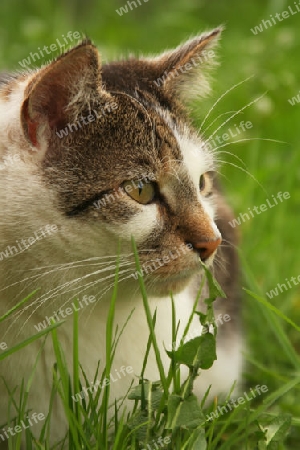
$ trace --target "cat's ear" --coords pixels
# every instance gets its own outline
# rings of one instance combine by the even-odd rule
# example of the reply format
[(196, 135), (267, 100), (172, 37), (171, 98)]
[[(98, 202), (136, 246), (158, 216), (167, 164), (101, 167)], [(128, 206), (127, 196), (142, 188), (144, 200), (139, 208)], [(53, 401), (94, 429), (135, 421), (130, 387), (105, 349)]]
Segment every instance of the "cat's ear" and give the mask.
[(88, 108), (91, 101), (96, 99), (105, 93), (101, 91), (101, 68), (100, 57), (97, 49), (90, 41), (86, 40), (79, 45), (61, 56), (46, 67), (41, 70), (28, 86), (25, 92), (25, 99), (22, 106), (21, 113), (21, 121), (25, 136), (32, 146), (40, 149), (45, 146), (51, 137), (53, 130), (61, 128), (64, 126), (80, 113), (84, 108)]
[(193, 38), (173, 50), (167, 51), (153, 60), (157, 77), (154, 81), (155, 86), (161, 89), (165, 89), (170, 94), (181, 99), (181, 101), (189, 101), (197, 95), (204, 96), (209, 92), (210, 88), (207, 76), (207, 68), (216, 64), (215, 53), (213, 49), (217, 43), (222, 31), (221, 27), (212, 31)]

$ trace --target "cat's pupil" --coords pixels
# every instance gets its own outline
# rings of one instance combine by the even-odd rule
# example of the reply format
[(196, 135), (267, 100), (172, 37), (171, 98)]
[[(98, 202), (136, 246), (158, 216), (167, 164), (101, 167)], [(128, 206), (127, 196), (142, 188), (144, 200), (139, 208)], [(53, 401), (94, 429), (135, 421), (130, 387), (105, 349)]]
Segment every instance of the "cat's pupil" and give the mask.
[(143, 183), (141, 182), (139, 182), (138, 186), (139, 192), (139, 194), (140, 196), (143, 188)]
[(199, 185), (199, 187), (200, 191), (203, 191), (205, 187), (205, 178), (203, 174), (202, 174), (200, 178)]
[(126, 181), (122, 184), (123, 188), (129, 197), (130, 197), (139, 203), (144, 204), (146, 204), (151, 203), (155, 196), (155, 187), (154, 183), (150, 182), (146, 183), (139, 181), (129, 180), (131, 181)]

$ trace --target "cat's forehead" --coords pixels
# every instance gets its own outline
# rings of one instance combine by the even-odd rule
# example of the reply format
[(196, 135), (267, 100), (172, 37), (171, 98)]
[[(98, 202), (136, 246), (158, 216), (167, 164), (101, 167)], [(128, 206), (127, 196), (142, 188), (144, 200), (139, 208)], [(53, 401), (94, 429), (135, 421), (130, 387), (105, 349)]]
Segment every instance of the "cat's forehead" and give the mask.
[(142, 163), (157, 170), (159, 167), (166, 170), (175, 167), (182, 169), (186, 168), (194, 180), (194, 175), (198, 178), (200, 174), (214, 169), (214, 161), (213, 154), (206, 148), (205, 143), (197, 134), (189, 122), (185, 121), (179, 113), (178, 117), (175, 110), (163, 107), (155, 98), (142, 92), (137, 91), (130, 95), (126, 92), (119, 91), (113, 94), (118, 104), (117, 112), (114, 118), (107, 116), (107, 127), (104, 134), (101, 126), (97, 139), (103, 143), (102, 152), (110, 155), (113, 160), (117, 159), (123, 165)]
[(208, 171), (211, 171), (215, 170), (213, 153), (209, 151), (204, 141), (196, 132), (191, 126), (185, 123), (180, 120), (174, 121), (172, 116), (169, 111), (160, 107), (155, 108), (162, 118), (166, 126), (172, 134), (176, 143), (180, 157), (182, 161), (182, 165), (187, 169), (192, 178), (197, 180), (200, 173), (204, 173)]
[[(73, 133), (72, 140), (65, 144), (63, 152), (51, 152), (54, 156), (45, 161), (45, 175), (51, 186), (56, 185), (62, 195), (61, 201), (69, 211), (101, 193), (111, 189), (117, 189), (125, 180), (142, 178), (149, 175), (156, 180), (162, 193), (174, 203), (178, 200), (181, 190), (190, 200), (198, 198), (197, 191), (201, 174), (213, 169), (213, 158), (190, 127), (161, 105), (150, 105), (139, 97), (135, 98), (119, 92), (114, 98), (118, 106), (116, 113), (111, 116), (107, 116), (104, 122), (92, 123)], [(62, 170), (64, 174), (63, 180), (61, 176)]]

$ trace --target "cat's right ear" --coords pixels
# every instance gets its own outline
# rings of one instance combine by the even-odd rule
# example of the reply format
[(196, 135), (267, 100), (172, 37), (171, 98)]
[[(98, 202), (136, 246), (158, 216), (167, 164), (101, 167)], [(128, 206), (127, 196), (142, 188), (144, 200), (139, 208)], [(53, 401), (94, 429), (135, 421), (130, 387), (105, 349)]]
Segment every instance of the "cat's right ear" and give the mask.
[(166, 91), (173, 97), (178, 98), (184, 103), (188, 102), (196, 96), (204, 96), (209, 93), (210, 89), (209, 79), (207, 75), (207, 69), (215, 65), (216, 63), (215, 53), (213, 49), (218, 42), (223, 28), (219, 27), (210, 32), (202, 34), (191, 39), (174, 49), (167, 51), (150, 61), (155, 78), (153, 82), (156, 88), (162, 89)]
[(62, 128), (77, 117), (84, 108), (88, 108), (91, 102), (99, 97), (110, 96), (101, 89), (101, 66), (99, 53), (97, 49), (89, 40), (85, 40), (75, 48), (60, 56), (46, 67), (41, 70), (28, 86), (25, 92), (25, 98), (21, 110), (21, 121), (24, 133), (26, 138), (32, 146), (39, 150), (45, 149), (54, 130)]

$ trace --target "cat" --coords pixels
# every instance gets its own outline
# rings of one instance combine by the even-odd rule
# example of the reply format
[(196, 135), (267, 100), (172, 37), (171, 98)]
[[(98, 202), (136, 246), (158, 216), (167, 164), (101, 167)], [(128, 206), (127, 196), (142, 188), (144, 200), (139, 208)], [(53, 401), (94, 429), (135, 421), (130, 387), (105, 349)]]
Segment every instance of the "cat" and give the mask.
[[(238, 238), (236, 230), (228, 225), (234, 216), (222, 194), (216, 176), (215, 152), (210, 150), (190, 119), (190, 100), (209, 93), (208, 70), (215, 60), (213, 50), (222, 32), (219, 28), (195, 37), (173, 49), (154, 57), (131, 58), (102, 65), (97, 48), (87, 38), (42, 68), (20, 74), (3, 74), (0, 79), (0, 148), (1, 180), (0, 316), (39, 287), (34, 296), (8, 319), (1, 323), (1, 338), (9, 348), (51, 324), (51, 318), (66, 320), (57, 332), (71, 370), (72, 364), (72, 314), (76, 306), (79, 312), (79, 358), (89, 380), (94, 379), (98, 360), (105, 361), (105, 326), (111, 298), (120, 244), (119, 278), (115, 322), (120, 328), (134, 310), (121, 338), (111, 371), (120, 377), (111, 387), (113, 397), (118, 398), (125, 394), (132, 380), (138, 382), (149, 333), (140, 293), (131, 242), (132, 234), (135, 239), (152, 312), (157, 308), (156, 334), (166, 368), (169, 360), (164, 350), (171, 347), (171, 292), (173, 292), (181, 333), (189, 318), (203, 274), (199, 258), (211, 269), (228, 297), (216, 300), (215, 317), (227, 317), (218, 327), (217, 360), (210, 370), (201, 372), (193, 390), (201, 399), (211, 383), (210, 397), (229, 392), (233, 383), (240, 380), (242, 368), (240, 318), (239, 264), (236, 249)], [(50, 335), (39, 359), (27, 406), (36, 413), (47, 413), (52, 380), (52, 368), (55, 361)], [(42, 342), (38, 340), (1, 362), (1, 373), (11, 390), (28, 380)], [(51, 441), (56, 442), (66, 434), (66, 424), (60, 402), (57, 398), (53, 408)], [(5, 423), (8, 415), (8, 390), (0, 380), (0, 423)], [(153, 381), (159, 378), (155, 358), (151, 352), (145, 377)], [(190, 331), (193, 337), (201, 334), (200, 322), (194, 319)], [(206, 310), (201, 300), (198, 308)]]

